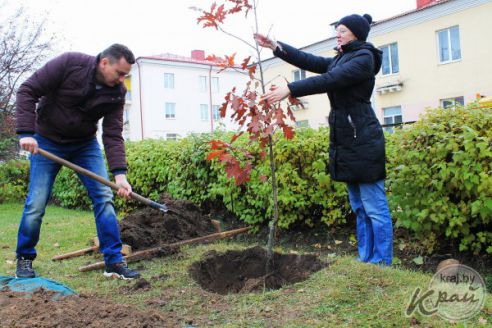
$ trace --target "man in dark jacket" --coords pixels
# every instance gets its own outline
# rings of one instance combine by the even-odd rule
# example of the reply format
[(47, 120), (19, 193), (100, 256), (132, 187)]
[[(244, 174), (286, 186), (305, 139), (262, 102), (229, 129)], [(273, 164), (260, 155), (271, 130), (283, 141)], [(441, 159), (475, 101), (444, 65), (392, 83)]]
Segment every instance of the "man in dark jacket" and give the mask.
[(366, 41), (372, 20), (371, 15), (350, 15), (343, 18), (337, 23), (337, 47), (338, 55), (332, 58), (316, 56), (298, 50), (284, 43), (274, 41), (262, 35), (255, 35), (258, 44), (273, 50), (274, 55), (293, 65), (305, 70), (320, 74), (306, 79), (279, 86), (264, 95), (263, 99), (272, 102), (280, 101), (290, 95), (297, 97), (327, 92), (331, 105), (329, 120), (330, 129), (329, 166), (330, 174), (333, 180), (347, 182), (350, 201), (353, 210), (357, 216), (357, 230), (359, 257), (362, 262), (381, 263), (388, 265), (392, 264), (392, 222), (384, 189), (385, 167), (385, 143), (382, 129), (372, 108), (370, 100), (375, 84), (375, 76), (381, 68), (381, 51)]
[[(16, 276), (20, 278), (31, 278), (37, 276), (31, 265), (37, 254), (35, 248), (38, 242), (42, 220), (60, 165), (38, 154), (38, 147), (76, 164), (107, 179), (108, 175), (102, 153), (96, 138), (98, 121), (102, 118), (102, 137), (110, 169), (114, 175), (116, 184), (120, 186), (119, 195), (128, 198), (131, 192), (131, 187), (126, 178), (126, 161), (124, 143), (122, 135), (123, 121), (123, 109), (126, 90), (122, 82), (130, 71), (135, 59), (131, 51), (123, 45), (114, 44), (96, 57), (80, 53), (71, 52), (60, 55), (47, 63), (23, 83), (18, 90), (16, 104), (17, 125), (16, 130), (20, 138), (21, 148), (32, 153), (30, 157), (30, 180), (28, 194), (18, 232)], [(92, 179), (79, 175), (92, 201), (100, 246), (106, 265), (104, 276), (131, 279), (139, 277), (138, 273), (128, 268), (122, 257), (120, 236), (113, 204), (113, 195), (110, 188)]]

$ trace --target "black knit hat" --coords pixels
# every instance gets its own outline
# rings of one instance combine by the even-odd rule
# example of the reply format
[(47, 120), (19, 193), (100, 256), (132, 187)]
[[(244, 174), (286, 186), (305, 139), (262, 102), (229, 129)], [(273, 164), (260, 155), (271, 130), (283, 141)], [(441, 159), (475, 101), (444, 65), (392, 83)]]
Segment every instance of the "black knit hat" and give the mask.
[(362, 16), (355, 14), (346, 16), (339, 20), (337, 25), (344, 25), (356, 36), (358, 40), (366, 41), (370, 29), (370, 25), (372, 22), (372, 17), (366, 13)]

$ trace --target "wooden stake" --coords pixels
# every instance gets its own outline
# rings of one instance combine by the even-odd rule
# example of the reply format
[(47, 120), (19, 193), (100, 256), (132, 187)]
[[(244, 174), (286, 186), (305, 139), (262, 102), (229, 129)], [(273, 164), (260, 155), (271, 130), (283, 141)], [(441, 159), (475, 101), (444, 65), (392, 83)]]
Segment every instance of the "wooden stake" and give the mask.
[[(71, 258), (85, 255), (89, 253), (98, 251), (99, 249), (99, 245), (94, 245), (94, 246), (76, 251), (75, 251), (68, 253), (59, 255), (52, 258), (53, 261), (59, 261)], [(130, 255), (132, 254), (132, 250), (131, 246), (124, 244), (123, 243), (121, 253), (124, 255)]]
[[(133, 262), (145, 259), (150, 258), (161, 251), (167, 248), (171, 248), (178, 247), (185, 245), (197, 243), (202, 242), (209, 242), (226, 238), (231, 237), (238, 234), (246, 232), (252, 228), (250, 227), (247, 227), (213, 234), (173, 243), (145, 250), (135, 252), (131, 255), (124, 257), (127, 263)], [(84, 272), (100, 269), (104, 268), (105, 264), (104, 262), (98, 262), (93, 264), (85, 266), (79, 268), (79, 271)]]
[(125, 256), (131, 255), (133, 253), (132, 251), (132, 247), (129, 245), (123, 244), (122, 247), (121, 253)]
[(56, 256), (51, 259), (54, 261), (59, 261), (70, 258), (81, 256), (98, 250), (99, 248), (99, 246), (91, 246), (93, 247), (83, 249), (76, 251), (60, 255)]
[(222, 232), (220, 221), (216, 220), (213, 220), (212, 218), (211, 222), (214, 227), (218, 233)]

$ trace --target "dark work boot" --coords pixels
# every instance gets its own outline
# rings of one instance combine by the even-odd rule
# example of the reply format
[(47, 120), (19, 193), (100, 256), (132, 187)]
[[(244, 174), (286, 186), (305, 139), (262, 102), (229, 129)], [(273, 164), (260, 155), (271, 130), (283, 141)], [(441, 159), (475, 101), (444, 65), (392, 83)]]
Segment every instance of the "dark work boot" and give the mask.
[(24, 257), (21, 257), (17, 259), (16, 279), (17, 278), (35, 278), (37, 273), (33, 270), (32, 265), (33, 260), (22, 258)]

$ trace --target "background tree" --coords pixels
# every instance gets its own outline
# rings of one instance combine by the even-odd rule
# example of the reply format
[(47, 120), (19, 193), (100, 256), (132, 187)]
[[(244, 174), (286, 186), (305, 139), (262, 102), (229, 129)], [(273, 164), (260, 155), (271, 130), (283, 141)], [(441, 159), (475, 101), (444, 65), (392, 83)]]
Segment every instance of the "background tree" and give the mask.
[[(250, 42), (225, 30), (224, 23), (227, 17), (234, 14), (243, 14), (246, 20), (251, 12), (253, 21), (253, 33), (258, 33), (257, 0), (226, 0), (219, 4), (213, 3), (210, 10), (196, 9), (202, 13), (197, 22), (205, 28), (213, 28), (240, 41), (254, 51), (256, 58), (252, 61), (251, 56), (236, 62), (236, 54), (227, 55), (223, 58), (212, 56), (206, 58), (215, 61), (224, 69), (232, 69), (246, 74), (249, 79), (244, 90), (240, 91), (235, 87), (226, 95), (225, 100), (220, 109), (220, 114), (222, 118), (226, 117), (228, 109), (232, 110), (230, 118), (239, 125), (239, 132), (233, 136), (229, 143), (219, 140), (211, 141), (211, 152), (208, 157), (208, 161), (216, 158), (224, 164), (228, 176), (235, 179), (237, 186), (249, 181), (251, 172), (254, 167), (254, 160), (263, 159), (268, 155), (271, 177), (262, 177), (263, 181), (271, 180), (274, 214), (269, 224), (270, 228), (267, 247), (268, 258), (267, 265), (267, 274), (273, 258), (273, 247), (279, 212), (278, 207), (278, 198), (275, 163), (275, 155), (273, 151), (275, 132), (279, 129), (288, 140), (294, 137), (294, 128), (286, 122), (295, 120), (290, 106), (303, 106), (297, 99), (290, 97), (287, 103), (268, 103), (261, 99), (267, 88), (276, 88), (271, 82), (265, 82), (261, 60), (261, 50), (256, 42)], [(233, 146), (234, 141), (244, 133), (248, 135), (250, 142), (257, 142), (260, 150), (259, 154), (250, 154), (246, 150)]]
[[(45, 28), (45, 21), (33, 21), (21, 6), (12, 14), (3, 19), (0, 19), (0, 161), (2, 161), (16, 157), (17, 151), (17, 145), (15, 133), (15, 101), (17, 88), (28, 76), (45, 61), (52, 51), (52, 45), (55, 39), (54, 35), (47, 35)], [(5, 8), (5, 4), (0, 4), (0, 10)]]

